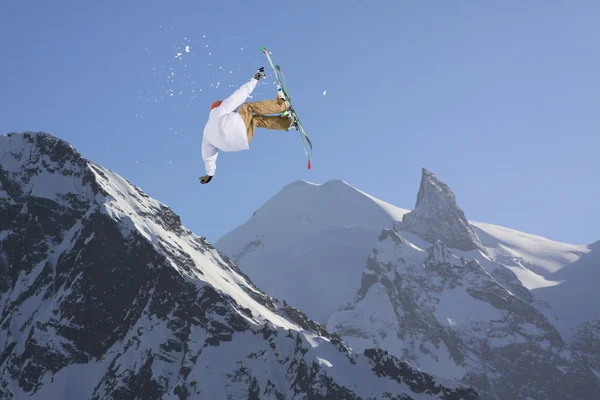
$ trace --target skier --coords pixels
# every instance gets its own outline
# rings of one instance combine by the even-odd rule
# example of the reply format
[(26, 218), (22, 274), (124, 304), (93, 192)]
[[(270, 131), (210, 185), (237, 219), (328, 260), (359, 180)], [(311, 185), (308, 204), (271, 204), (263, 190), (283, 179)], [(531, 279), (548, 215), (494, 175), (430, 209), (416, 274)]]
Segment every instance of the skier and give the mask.
[(203, 132), (202, 149), (202, 157), (205, 164), (206, 175), (199, 178), (202, 185), (210, 182), (215, 174), (218, 151), (239, 151), (249, 149), (249, 144), (253, 137), (255, 128), (259, 127), (276, 130), (285, 130), (296, 126), (290, 113), (284, 116), (269, 116), (264, 114), (281, 114), (288, 109), (289, 103), (285, 101), (284, 95), (279, 91), (276, 99), (253, 102), (245, 102), (256, 86), (260, 79), (265, 78), (264, 67), (260, 67), (251, 80), (243, 85), (224, 101), (216, 101), (210, 106), (211, 110)]

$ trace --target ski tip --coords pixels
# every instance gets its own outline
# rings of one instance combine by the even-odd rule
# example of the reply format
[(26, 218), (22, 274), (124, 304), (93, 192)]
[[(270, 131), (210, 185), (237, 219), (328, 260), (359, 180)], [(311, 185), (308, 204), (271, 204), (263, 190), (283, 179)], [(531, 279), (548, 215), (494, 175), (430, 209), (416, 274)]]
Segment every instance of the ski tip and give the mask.
[(311, 163), (309, 159), (308, 164), (308, 170), (312, 169), (311, 168)]

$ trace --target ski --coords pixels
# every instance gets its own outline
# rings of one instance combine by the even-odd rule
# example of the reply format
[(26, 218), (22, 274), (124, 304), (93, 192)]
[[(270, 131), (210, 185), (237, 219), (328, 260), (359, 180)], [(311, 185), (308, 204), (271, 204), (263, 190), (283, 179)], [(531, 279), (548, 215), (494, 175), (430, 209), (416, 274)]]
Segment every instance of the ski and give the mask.
[[(282, 68), (278, 65), (274, 64), (267, 49), (262, 46), (259, 48), (265, 54), (277, 80), (277, 89), (282, 91), (287, 101), (290, 105), (289, 110), (297, 124), (296, 126), (300, 136), (308, 162), (308, 169), (310, 170), (311, 166), (312, 144), (293, 106), (288, 90)], [(308, 143), (310, 150), (310, 156), (306, 144)]]
[(285, 90), (284, 94), (288, 97), (288, 101), (290, 102), (291, 107), (295, 117), (301, 130), (301, 132), (308, 143), (309, 146), (312, 152), (312, 144), (309, 138), (304, 129), (300, 119), (296, 113), (288, 93), (287, 84), (285, 81), (285, 77), (282, 68), (278, 65), (276, 65), (276, 68), (281, 74), (282, 79)]

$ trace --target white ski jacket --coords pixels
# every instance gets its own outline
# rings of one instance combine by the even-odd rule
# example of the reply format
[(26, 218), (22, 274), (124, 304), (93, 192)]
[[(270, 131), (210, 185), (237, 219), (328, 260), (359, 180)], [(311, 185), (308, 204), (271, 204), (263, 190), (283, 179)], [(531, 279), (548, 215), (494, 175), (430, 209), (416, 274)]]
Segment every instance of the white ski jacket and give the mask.
[(211, 110), (203, 132), (202, 149), (202, 157), (205, 164), (206, 172), (208, 176), (214, 176), (216, 168), (216, 162), (219, 150), (228, 152), (245, 150), (249, 149), (249, 146), (245, 124), (242, 118), (235, 110), (245, 101), (259, 82), (253, 78), (243, 85), (217, 107)]

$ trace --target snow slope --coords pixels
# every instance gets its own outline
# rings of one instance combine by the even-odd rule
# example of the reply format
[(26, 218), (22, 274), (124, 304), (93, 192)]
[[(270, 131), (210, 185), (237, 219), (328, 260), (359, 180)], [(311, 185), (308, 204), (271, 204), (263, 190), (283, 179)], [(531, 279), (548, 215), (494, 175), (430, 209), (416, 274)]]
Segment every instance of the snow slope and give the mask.
[(472, 224), (492, 258), (512, 271), (535, 298), (548, 304), (551, 309), (549, 316), (565, 340), (570, 341), (574, 329), (587, 321), (600, 318), (600, 292), (597, 287), (600, 280), (600, 241), (590, 245), (576, 245), (557, 242), (538, 236), (516, 231), (508, 228), (477, 222)]
[(490, 255), (510, 267), (522, 280), (524, 285), (530, 289), (558, 284), (558, 281), (549, 281), (548, 279), (555, 272), (575, 262), (585, 254), (589, 253), (590, 249), (587, 245), (575, 245), (554, 241), (538, 236), (495, 225), (479, 222), (470, 221)]
[(600, 241), (586, 247), (586, 251), (581, 257), (571, 264), (549, 275), (549, 279), (562, 283), (558, 285), (538, 288), (532, 291), (535, 297), (550, 304), (557, 316), (556, 325), (569, 341), (573, 332), (578, 326), (594, 319), (600, 319)]
[(373, 348), (357, 354), (300, 311), (258, 289), (250, 279), (205, 241), (183, 226), (177, 214), (116, 174), (83, 158), (70, 145), (46, 133), (23, 133), (0, 137), (0, 398), (48, 400), (68, 398), (103, 399), (167, 399), (200, 398), (298, 399), (309, 398), (355, 399), (404, 398), (477, 398), (473, 391), (419, 371), (394, 356)]

